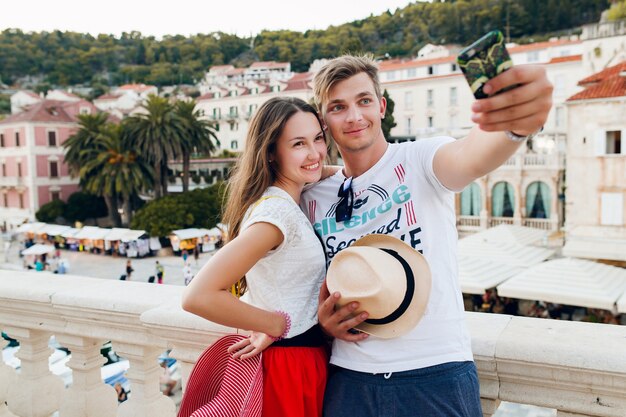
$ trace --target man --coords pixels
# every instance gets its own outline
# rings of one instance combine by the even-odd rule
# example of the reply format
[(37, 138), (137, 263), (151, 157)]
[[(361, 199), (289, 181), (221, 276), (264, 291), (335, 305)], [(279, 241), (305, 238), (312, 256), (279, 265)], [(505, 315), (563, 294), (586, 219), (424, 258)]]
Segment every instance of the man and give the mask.
[(157, 278), (157, 283), (159, 284), (163, 284), (164, 268), (160, 263), (158, 260), (155, 263), (155, 274)]
[(381, 121), (385, 114), (386, 102), (381, 93), (376, 65), (367, 57), (344, 56), (331, 61), (319, 71), (314, 80), (315, 99), (322, 116), (342, 156), (345, 166), (343, 170), (312, 187), (302, 196), (301, 205), (321, 237), (329, 262), (340, 251), (362, 236), (371, 233), (392, 234), (423, 254), (429, 263), (433, 282), (427, 309), (419, 324), (405, 336), (392, 339), (383, 339), (350, 330), (367, 318), (367, 311), (354, 316), (359, 310), (356, 302), (334, 310), (340, 294), (330, 294), (324, 285), (321, 291), (318, 315), (321, 326), (334, 340), (331, 362), (334, 366), (327, 386), (324, 410), (325, 416), (481, 416), (478, 379), (471, 350), (471, 340), (465, 325), (463, 302), (458, 282), (456, 253), (457, 236), (453, 195), (478, 178), (495, 169), (510, 157), (526, 139), (541, 130), (550, 110), (552, 88), (542, 68), (537, 66), (514, 67), (488, 82), (484, 89), (489, 95), (511, 85), (520, 84), (518, 88), (472, 103), (473, 121), (477, 124), (464, 139), (456, 140), (446, 137), (430, 138), (402, 144), (387, 144), (381, 129)]

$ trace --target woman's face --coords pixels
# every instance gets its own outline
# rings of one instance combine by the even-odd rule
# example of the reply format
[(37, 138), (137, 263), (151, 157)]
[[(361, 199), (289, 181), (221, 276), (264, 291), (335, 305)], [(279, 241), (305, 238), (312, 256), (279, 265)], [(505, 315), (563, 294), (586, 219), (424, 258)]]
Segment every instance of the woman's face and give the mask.
[(309, 112), (298, 111), (288, 120), (276, 144), (276, 150), (273, 156), (277, 169), (277, 178), (278, 182), (288, 183), (300, 186), (320, 180), (322, 171), (323, 162), (326, 156), (327, 150), (323, 132), (315, 115)]

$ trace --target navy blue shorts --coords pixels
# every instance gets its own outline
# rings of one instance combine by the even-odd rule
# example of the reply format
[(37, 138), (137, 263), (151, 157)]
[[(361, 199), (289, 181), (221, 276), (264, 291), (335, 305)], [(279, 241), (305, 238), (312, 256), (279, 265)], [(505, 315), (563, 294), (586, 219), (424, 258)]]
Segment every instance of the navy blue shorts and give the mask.
[(482, 417), (479, 389), (479, 380), (474, 362), (452, 362), (415, 370), (385, 374), (374, 374), (358, 372), (336, 367), (331, 367), (324, 400), (324, 417), (476, 417)]

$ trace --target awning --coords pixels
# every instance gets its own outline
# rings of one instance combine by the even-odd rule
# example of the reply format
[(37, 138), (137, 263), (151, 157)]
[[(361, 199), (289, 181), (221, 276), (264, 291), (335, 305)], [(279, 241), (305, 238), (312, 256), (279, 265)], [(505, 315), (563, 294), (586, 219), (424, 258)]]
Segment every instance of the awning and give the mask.
[(481, 241), (491, 243), (515, 243), (523, 245), (535, 245), (542, 244), (548, 239), (548, 232), (543, 230), (522, 226), (509, 225), (505, 224), (503, 224), (472, 234), (462, 240), (466, 240)]
[(626, 239), (614, 239), (607, 237), (592, 237), (570, 236), (567, 240), (565, 245), (562, 250), (564, 255), (574, 257), (589, 259), (602, 259), (622, 261), (626, 261)]
[(554, 254), (554, 250), (532, 246), (525, 246), (517, 243), (511, 242), (490, 243), (485, 241), (468, 238), (464, 238), (459, 241), (459, 258), (477, 258), (485, 261), (519, 267), (528, 267), (544, 261)]
[(463, 293), (472, 294), (484, 294), (485, 290), (495, 287), (507, 279), (523, 271), (525, 267), (511, 265), (499, 262), (495, 262), (475, 257), (460, 257), (458, 261), (459, 263), (459, 277), (461, 289)]
[(57, 236), (72, 228), (70, 226), (51, 224), (46, 224), (41, 228), (36, 231), (37, 234), (46, 234), (50, 236)]
[(31, 246), (28, 248), (21, 251), (22, 255), (40, 255), (50, 253), (55, 251), (55, 247), (52, 245), (34, 244), (36, 245)]
[(92, 226), (85, 226), (72, 238), (79, 239), (102, 240), (110, 231), (110, 229), (102, 229), (98, 227)]
[(215, 227), (211, 229), (210, 228), (208, 235), (211, 237), (218, 237), (222, 236), (222, 232), (219, 228)]
[(41, 222), (36, 222), (32, 223), (26, 223), (19, 226), (15, 231), (15, 232), (20, 233), (35, 232), (46, 225), (45, 223)]
[(123, 239), (124, 235), (131, 229), (125, 228), (112, 228), (114, 229), (109, 229), (109, 232), (105, 235), (104, 240), (111, 241), (118, 241)]
[(612, 310), (619, 297), (626, 292), (626, 273), (625, 269), (589, 261), (571, 258), (564, 258), (546, 262), (532, 267), (497, 286), (498, 296), (532, 300), (537, 300), (554, 303), (577, 306)]
[(143, 236), (146, 235), (146, 231), (142, 230), (128, 230), (122, 238), (121, 240), (124, 242), (128, 242), (132, 241), (137, 240)]
[(69, 228), (69, 229), (61, 233), (60, 236), (67, 239), (68, 238), (74, 238), (75, 235), (79, 232), (80, 232), (80, 229), (74, 228)]
[(195, 238), (202, 237), (209, 234), (209, 229), (188, 228), (190, 229), (182, 229), (173, 231), (171, 234), (176, 236), (178, 239), (183, 240)]
[(623, 296), (618, 300), (617, 305), (617, 311), (620, 313), (625, 313), (626, 315), (626, 291)]

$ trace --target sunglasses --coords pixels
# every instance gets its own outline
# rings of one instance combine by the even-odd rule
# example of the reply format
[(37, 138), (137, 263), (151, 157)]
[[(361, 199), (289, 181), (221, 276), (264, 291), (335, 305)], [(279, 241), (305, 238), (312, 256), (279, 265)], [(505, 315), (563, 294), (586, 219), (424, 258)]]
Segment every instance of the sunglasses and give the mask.
[(341, 222), (349, 220), (352, 216), (354, 201), (354, 197), (351, 185), (352, 185), (352, 176), (344, 180), (340, 187), (338, 192), (338, 196), (340, 199), (336, 207), (335, 214), (335, 218), (337, 222)]

